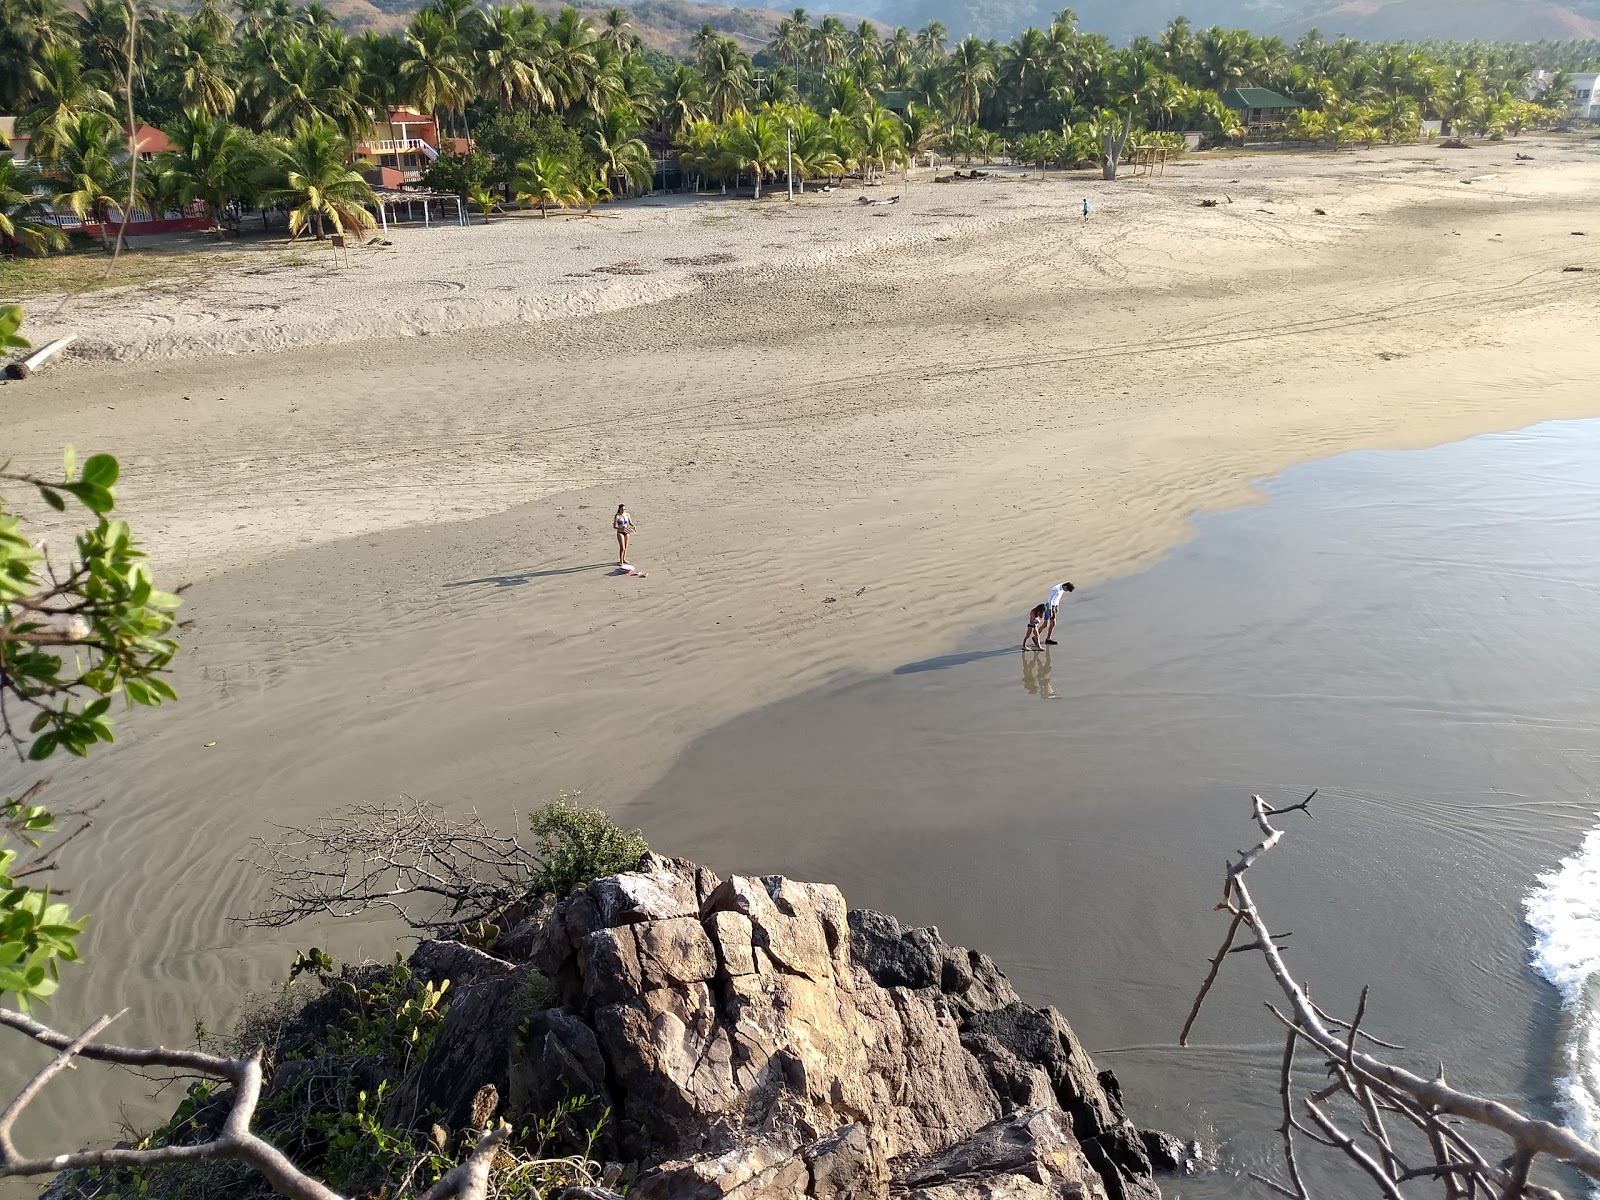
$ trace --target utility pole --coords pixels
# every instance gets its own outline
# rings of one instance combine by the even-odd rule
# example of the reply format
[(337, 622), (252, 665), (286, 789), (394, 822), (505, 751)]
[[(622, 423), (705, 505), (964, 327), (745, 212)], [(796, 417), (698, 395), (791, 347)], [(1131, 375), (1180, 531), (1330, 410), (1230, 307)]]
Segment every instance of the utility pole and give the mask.
[(792, 202), (794, 198), (793, 177), (793, 134), (792, 123), (786, 126), (787, 168), (787, 180), (788, 200)]

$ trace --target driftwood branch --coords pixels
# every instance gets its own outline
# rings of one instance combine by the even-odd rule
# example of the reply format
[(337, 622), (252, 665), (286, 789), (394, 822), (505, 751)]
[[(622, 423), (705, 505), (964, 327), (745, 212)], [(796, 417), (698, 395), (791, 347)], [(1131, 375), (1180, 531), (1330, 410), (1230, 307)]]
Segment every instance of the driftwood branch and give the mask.
[[(1364, 987), (1354, 1020), (1347, 1022), (1331, 1017), (1311, 1001), (1308, 991), (1285, 963), (1280, 944), (1283, 935), (1273, 934), (1252, 896), (1244, 876), (1286, 835), (1271, 819), (1298, 811), (1310, 818), (1315, 791), (1303, 801), (1279, 809), (1255, 796), (1251, 813), (1262, 839), (1228, 866), (1220, 909), (1231, 914), (1227, 932), (1200, 988), (1179, 1040), (1185, 1045), (1228, 955), (1246, 950), (1259, 953), (1288, 1004), (1287, 1012), (1267, 1007), (1288, 1029), (1278, 1084), (1283, 1117), (1279, 1130), (1289, 1186), (1251, 1174), (1275, 1192), (1299, 1200), (1310, 1200), (1296, 1156), (1295, 1133), (1341, 1152), (1371, 1180), (1378, 1196), (1403, 1200), (1401, 1184), (1429, 1180), (1446, 1200), (1481, 1196), (1509, 1200), (1558, 1200), (1557, 1194), (1529, 1179), (1539, 1155), (1558, 1160), (1592, 1180), (1600, 1181), (1600, 1149), (1565, 1127), (1524, 1115), (1505, 1104), (1450, 1087), (1442, 1070), (1431, 1080), (1361, 1049), (1363, 1043), (1392, 1050), (1400, 1048), (1364, 1032), (1369, 995)], [(1295, 1116), (1293, 1071), (1297, 1047), (1303, 1042), (1323, 1055), (1330, 1082), (1300, 1100), (1314, 1130)], [(1510, 1154), (1498, 1161), (1476, 1149), (1469, 1135), (1490, 1132), (1510, 1143)], [(1414, 1167), (1405, 1162), (1416, 1144), (1433, 1161)], [(1385, 1113), (1400, 1119), (1396, 1130), (1409, 1135), (1403, 1146), (1384, 1122)], [(1329, 1109), (1334, 1104), (1348, 1106), (1349, 1133)], [(1254, 937), (1249, 945), (1237, 945), (1242, 928)]]
[[(0, 1007), (0, 1023), (59, 1053), (23, 1087), (0, 1115), (0, 1178), (45, 1176), (85, 1168), (141, 1168), (216, 1160), (240, 1161), (256, 1169), (278, 1195), (294, 1200), (344, 1200), (340, 1195), (296, 1167), (289, 1158), (250, 1129), (261, 1097), (263, 1074), (259, 1056), (226, 1058), (198, 1051), (130, 1047), (101, 1043), (94, 1040), (115, 1018), (103, 1016), (75, 1037), (60, 1033), (19, 1012)], [(19, 1116), (53, 1078), (79, 1058), (128, 1068), (170, 1070), (232, 1084), (231, 1106), (218, 1134), (199, 1144), (142, 1148), (122, 1147), (83, 1150), (44, 1157), (27, 1157), (15, 1144), (12, 1131)], [(453, 1169), (417, 1200), (487, 1200), (490, 1166), (509, 1132), (504, 1126), (483, 1136), (469, 1158)]]

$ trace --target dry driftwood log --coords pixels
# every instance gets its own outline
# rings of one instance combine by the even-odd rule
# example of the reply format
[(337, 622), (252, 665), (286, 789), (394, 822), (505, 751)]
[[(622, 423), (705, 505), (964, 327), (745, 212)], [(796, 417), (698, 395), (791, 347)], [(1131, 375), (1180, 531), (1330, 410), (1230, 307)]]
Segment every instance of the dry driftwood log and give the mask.
[[(1283, 1118), (1279, 1128), (1287, 1182), (1252, 1173), (1252, 1178), (1290, 1200), (1311, 1200), (1297, 1160), (1296, 1135), (1345, 1155), (1371, 1179), (1375, 1194), (1391, 1200), (1405, 1200), (1404, 1184), (1431, 1183), (1446, 1200), (1550, 1200), (1561, 1195), (1529, 1179), (1534, 1160), (1541, 1154), (1558, 1160), (1592, 1180), (1600, 1181), (1600, 1150), (1564, 1127), (1529, 1117), (1501, 1103), (1449, 1087), (1441, 1067), (1436, 1077), (1428, 1079), (1357, 1048), (1363, 1044), (1393, 1050), (1400, 1049), (1365, 1032), (1366, 988), (1351, 1022), (1340, 1021), (1319, 1008), (1284, 961), (1279, 942), (1288, 935), (1273, 935), (1252, 897), (1244, 877), (1286, 835), (1270, 819), (1297, 812), (1308, 816), (1315, 791), (1304, 802), (1277, 809), (1256, 795), (1252, 812), (1263, 839), (1228, 867), (1220, 910), (1231, 916), (1227, 933), (1194, 1002), (1179, 1041), (1185, 1044), (1228, 955), (1259, 952), (1287, 1002), (1286, 1011), (1269, 1002), (1268, 1010), (1287, 1029), (1279, 1086)], [(1318, 1091), (1296, 1097), (1292, 1070), (1300, 1044), (1323, 1056), (1329, 1083)], [(1481, 1151), (1473, 1139), (1483, 1132), (1502, 1136), (1509, 1152), (1495, 1156)], [(1242, 930), (1254, 940), (1236, 945)]]

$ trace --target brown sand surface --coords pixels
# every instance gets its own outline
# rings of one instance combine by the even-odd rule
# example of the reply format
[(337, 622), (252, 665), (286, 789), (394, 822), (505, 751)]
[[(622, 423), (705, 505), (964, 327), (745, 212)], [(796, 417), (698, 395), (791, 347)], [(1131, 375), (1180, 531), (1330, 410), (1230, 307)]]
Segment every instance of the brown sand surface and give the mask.
[[(782, 248), (691, 277), (666, 300), (642, 292), (616, 311), (454, 331), (447, 314), (426, 338), (353, 339), (326, 313), (329, 345), (279, 354), (205, 355), (199, 342), (140, 348), (138, 362), (72, 365), (0, 392), (5, 451), (19, 466), (47, 468), (66, 441), (123, 457), (123, 507), (146, 535), (163, 577), (195, 580), (177, 708), (127, 719), (116, 748), (54, 770), (57, 801), (110, 794), (104, 817), (67, 863), (82, 908), (95, 913), (87, 968), (74, 972), (52, 1015), (63, 1024), (128, 1004), (122, 1036), (174, 1039), (233, 1018), (245, 992), (282, 980), (292, 948), (320, 941), (346, 953), (389, 954), (389, 926), (263, 934), (228, 922), (262, 900), (261, 881), (236, 860), (272, 822), (304, 822), (340, 804), (409, 795), (504, 822), (562, 789), (580, 789), (671, 851), (674, 837), (636, 799), (692, 738), (733, 716), (828, 678), (935, 654), (981, 623), (1024, 613), (1056, 579), (1094, 580), (1144, 564), (1183, 537), (1192, 513), (1249, 501), (1249, 481), (1299, 461), (1357, 447), (1425, 445), (1551, 418), (1599, 415), (1600, 142), (1550, 140), (1455, 154), (1431, 148), (1213, 159), (1114, 187), (1072, 178), (925, 187), (879, 220), (836, 198), (799, 211), (824, 250)], [(619, 222), (551, 222), (449, 232), (466, 254), (525, 255), (532, 279), (569, 239), (629, 238)], [(733, 222), (683, 221), (672, 237), (674, 257), (703, 257), (772, 218), (704, 205)], [(78, 1079), (38, 1113), (109, 1119), (130, 1093)], [(618, 578), (608, 518), (623, 500), (640, 525), (632, 557), (650, 577)], [(411, 303), (374, 276), (334, 306), (361, 315)], [(866, 245), (828, 240), (846, 218), (906, 227)], [(93, 323), (100, 299), (83, 296), (52, 320)], [(118, 293), (115, 305), (158, 313), (162, 297)], [(739, 797), (705, 797), (737, 822)], [(1074, 210), (1087, 190), (1096, 211), (1086, 226)], [(450, 279), (448, 242), (429, 267)], [(941, 225), (916, 225), (936, 203)]]

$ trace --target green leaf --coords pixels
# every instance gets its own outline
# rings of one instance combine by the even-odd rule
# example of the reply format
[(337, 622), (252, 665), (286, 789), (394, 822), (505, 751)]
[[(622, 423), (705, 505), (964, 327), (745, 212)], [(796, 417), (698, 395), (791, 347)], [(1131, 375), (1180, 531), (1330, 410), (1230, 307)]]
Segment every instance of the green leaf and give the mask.
[(116, 459), (108, 454), (97, 454), (92, 456), (84, 463), (81, 478), (82, 482), (93, 484), (102, 488), (108, 489), (116, 483), (120, 474), (120, 468)]
[(75, 471), (76, 465), (76, 454), (75, 449), (71, 444), (67, 444), (63, 449), (64, 478), (71, 479)]
[(46, 504), (57, 511), (65, 511), (65, 502), (59, 493), (52, 489), (42, 486), (38, 489)]

